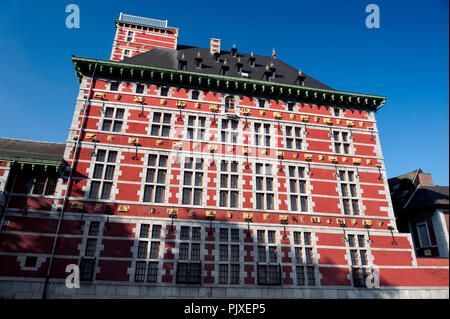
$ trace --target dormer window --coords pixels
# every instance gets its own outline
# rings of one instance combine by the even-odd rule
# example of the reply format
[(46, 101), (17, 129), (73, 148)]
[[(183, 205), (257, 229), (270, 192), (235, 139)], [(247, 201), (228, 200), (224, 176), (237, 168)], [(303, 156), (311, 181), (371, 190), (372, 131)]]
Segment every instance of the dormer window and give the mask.
[(255, 67), (256, 65), (256, 58), (252, 56), (249, 58), (249, 63), (251, 67)]
[(217, 52), (216, 51), (213, 55), (214, 62), (219, 62), (219, 53)]
[(186, 70), (187, 68), (187, 61), (183, 60), (179, 60), (179, 62), (178, 69), (181, 70)]
[(223, 65), (220, 70), (220, 74), (223, 75), (228, 75), (228, 73), (229, 67), (227, 65)]
[(231, 56), (233, 57), (237, 57), (237, 49), (234, 44), (233, 47), (231, 50)]
[(201, 69), (202, 67), (202, 59), (200, 58), (196, 58), (195, 61), (195, 68), (197, 69)]

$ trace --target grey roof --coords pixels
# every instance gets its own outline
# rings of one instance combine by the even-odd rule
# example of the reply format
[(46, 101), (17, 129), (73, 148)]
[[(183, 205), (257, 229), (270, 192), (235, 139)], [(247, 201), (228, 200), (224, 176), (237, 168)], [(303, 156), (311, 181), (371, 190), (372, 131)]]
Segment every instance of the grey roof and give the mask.
[(64, 143), (42, 142), (16, 139), (0, 138), (0, 155), (6, 156), (50, 160), (62, 160), (64, 155), (65, 145)]
[[(179, 59), (186, 61), (186, 71), (219, 75), (226, 59), (226, 66), (229, 67), (227, 76), (243, 78), (242, 74), (238, 73), (236, 65), (238, 62), (238, 57), (243, 65), (242, 71), (249, 74), (249, 79), (258, 80), (265, 80), (264, 76), (267, 64), (269, 68), (272, 62), (275, 69), (275, 78), (271, 79), (270, 82), (292, 85), (298, 85), (298, 78), (299, 74), (297, 69), (276, 58), (266, 56), (254, 55), (255, 61), (255, 67), (251, 67), (249, 63), (250, 54), (237, 51), (236, 57), (232, 56), (231, 51), (220, 51), (219, 62), (215, 62), (213, 56), (210, 52), (209, 48), (203, 48), (179, 45), (176, 50), (156, 47), (152, 50), (123, 60), (123, 63), (138, 65), (151, 66), (172, 69), (179, 69)], [(314, 88), (332, 90), (332, 88), (322, 83), (302, 72), (304, 79), (304, 86)], [(202, 59), (202, 69), (195, 68), (195, 60), (198, 56)]]
[(434, 206), (449, 206), (449, 186), (429, 185), (421, 185), (414, 194), (407, 206), (404, 210), (413, 211)]

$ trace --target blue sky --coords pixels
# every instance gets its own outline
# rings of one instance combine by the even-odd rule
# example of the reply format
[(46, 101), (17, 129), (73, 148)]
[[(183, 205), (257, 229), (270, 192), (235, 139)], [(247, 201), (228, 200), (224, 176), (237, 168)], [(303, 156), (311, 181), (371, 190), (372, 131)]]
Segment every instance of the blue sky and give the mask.
[[(392, 177), (420, 168), (431, 173), (436, 184), (449, 185), (449, 97), (448, 93), (449, 77), (449, 9), (447, 0), (409, 1), (348, 0), (344, 1), (226, 1), (108, 1), (22, 1), (0, 0), (0, 137), (60, 142), (65, 142), (72, 118), (78, 84), (71, 61), (71, 55), (109, 60), (115, 28), (114, 21), (121, 12), (170, 21), (169, 25), (180, 29), (179, 44), (208, 47), (210, 37), (222, 38), (222, 49), (229, 50), (234, 43), (240, 51), (269, 56), (275, 47), (278, 58), (338, 90), (381, 95), (387, 96), (387, 104), (376, 115), (388, 177)], [(65, 25), (66, 16), (65, 7), (72, 2), (80, 7), (80, 29), (68, 29)], [(365, 28), (366, 6), (373, 3), (380, 7), (380, 29)]]

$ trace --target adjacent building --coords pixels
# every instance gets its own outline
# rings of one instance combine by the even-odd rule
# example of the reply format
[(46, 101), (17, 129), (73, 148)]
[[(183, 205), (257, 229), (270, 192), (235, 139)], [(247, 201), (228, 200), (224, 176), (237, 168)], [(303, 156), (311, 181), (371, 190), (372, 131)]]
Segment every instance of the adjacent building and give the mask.
[[(110, 60), (71, 57), (80, 87), (66, 144), (59, 144), (6, 140), (0, 141), (0, 189), (3, 197), (0, 257), (0, 296), (9, 298), (20, 297), (47, 298), (84, 296), (110, 298), (136, 297), (287, 298), (448, 298), (448, 260), (431, 260), (418, 258), (410, 235), (397, 230), (374, 113), (385, 103), (385, 97), (336, 90), (283, 62), (274, 50), (266, 55), (240, 52), (237, 46), (222, 48), (220, 39), (211, 39), (207, 48), (178, 45), (178, 30), (164, 21), (121, 14), (116, 23), (116, 31)], [(65, 287), (72, 264), (79, 267), (81, 288)], [(22, 150), (24, 154), (11, 154), (11, 148)]]
[(420, 257), (438, 257), (449, 258), (449, 187), (436, 185), (434, 184), (430, 173), (424, 173), (420, 168), (411, 172), (388, 180), (394, 211), (396, 217), (398, 228), (400, 232), (407, 232), (412, 234), (416, 255)]

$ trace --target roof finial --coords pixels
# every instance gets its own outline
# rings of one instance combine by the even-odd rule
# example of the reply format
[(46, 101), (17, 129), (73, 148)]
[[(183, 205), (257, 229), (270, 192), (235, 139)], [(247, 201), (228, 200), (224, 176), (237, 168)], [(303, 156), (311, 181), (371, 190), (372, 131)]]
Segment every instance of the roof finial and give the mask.
[(225, 58), (223, 63), (224, 63), (225, 66), (227, 64), (227, 60)]
[(298, 73), (298, 75), (301, 76), (302, 74), (302, 72), (299, 68)]
[(184, 56), (185, 56), (183, 52), (181, 58), (183, 60), (184, 60)]
[(237, 47), (235, 46), (237, 45), (233, 44), (233, 48)]
[(251, 54), (252, 58), (254, 54), (253, 53), (252, 51)]
[(197, 56), (198, 57), (200, 57), (200, 51), (198, 51)]
[(274, 58), (276, 58), (276, 53), (274, 47), (272, 53), (272, 58), (276, 59)]

